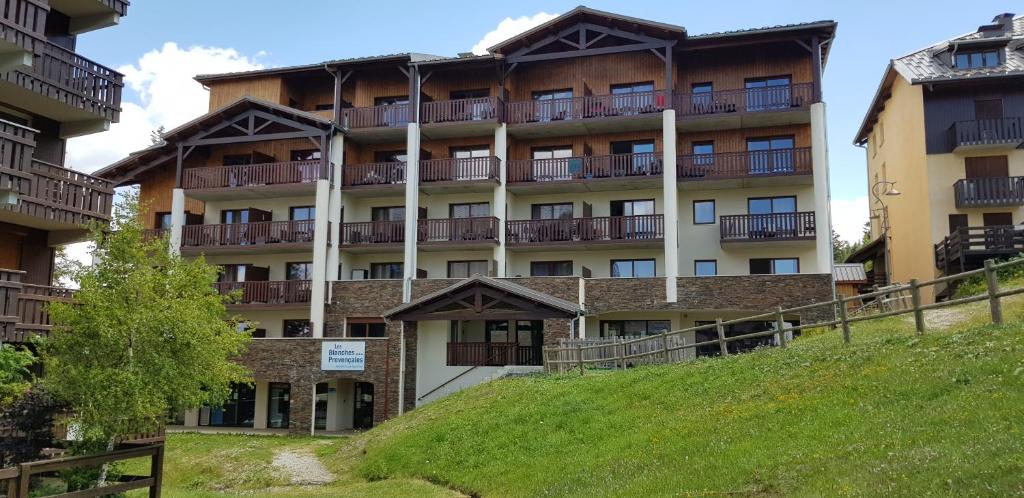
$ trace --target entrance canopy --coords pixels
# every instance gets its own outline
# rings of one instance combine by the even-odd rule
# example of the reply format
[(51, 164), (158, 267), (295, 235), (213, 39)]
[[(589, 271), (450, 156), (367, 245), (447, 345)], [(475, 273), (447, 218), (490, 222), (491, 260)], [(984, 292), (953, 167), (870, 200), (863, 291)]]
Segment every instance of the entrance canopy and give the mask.
[(481, 276), (474, 276), (442, 290), (426, 295), (388, 311), (383, 316), (390, 320), (416, 321), (427, 320), (518, 320), (571, 319), (581, 314), (582, 310), (578, 304), (554, 297), (508, 281)]

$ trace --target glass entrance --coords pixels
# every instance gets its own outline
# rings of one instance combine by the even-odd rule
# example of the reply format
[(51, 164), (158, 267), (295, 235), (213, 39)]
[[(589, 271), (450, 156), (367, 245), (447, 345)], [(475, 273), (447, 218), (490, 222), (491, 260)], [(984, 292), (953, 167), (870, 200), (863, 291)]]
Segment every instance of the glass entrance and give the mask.
[(220, 407), (204, 407), (200, 412), (199, 425), (215, 427), (245, 427), (252, 428), (255, 414), (255, 390), (253, 386), (246, 384), (233, 384), (227, 400)]
[(327, 430), (327, 424), (328, 395), (329, 389), (327, 383), (318, 383), (316, 386), (315, 402), (314, 409), (314, 428), (317, 430)]
[(354, 388), (353, 429), (368, 429), (373, 427), (373, 411), (374, 393), (373, 384), (364, 382), (355, 382)]
[(267, 428), (289, 428), (290, 396), (290, 384), (286, 383), (269, 383), (268, 393)]

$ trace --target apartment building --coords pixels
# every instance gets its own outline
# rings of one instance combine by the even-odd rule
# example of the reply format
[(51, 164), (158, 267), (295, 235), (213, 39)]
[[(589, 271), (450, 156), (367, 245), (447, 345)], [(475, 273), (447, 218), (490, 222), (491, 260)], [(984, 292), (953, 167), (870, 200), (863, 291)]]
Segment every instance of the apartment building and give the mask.
[[(230, 404), (183, 414), (183, 425), (326, 431), (364, 428), (466, 386), (509, 374), (540, 371), (542, 346), (572, 339), (602, 340), (659, 333), (722, 317), (729, 318), (825, 300), (832, 296), (827, 157), (821, 76), (836, 25), (829, 21), (692, 36), (684, 28), (581, 7), (493, 47), (483, 56), (445, 57), (411, 53), (355, 58), (294, 67), (196, 77), (210, 92), (210, 113), (165, 134), (165, 143), (134, 154), (100, 172), (117, 185), (138, 185), (149, 206), (146, 222), (185, 255), (202, 255), (225, 268), (219, 289), (242, 289), (243, 298), (229, 307), (249, 321), (255, 338), (243, 360), (257, 378), (254, 386), (238, 386)], [(767, 322), (754, 322), (729, 329), (731, 336), (773, 327)], [(786, 317), (795, 322), (819, 318), (807, 315)]]
[(87, 222), (107, 222), (111, 216), (112, 182), (64, 167), (65, 145), (67, 138), (105, 131), (120, 115), (122, 75), (75, 52), (78, 35), (117, 24), (129, 6), (128, 0), (9, 0), (0, 8), (0, 342), (25, 343), (33, 334), (47, 334), (51, 326), (45, 307), (52, 301), (69, 299), (72, 291), (52, 285), (55, 251), (58, 246), (83, 240)]
[[(1024, 251), (1024, 234), (1019, 227), (1024, 213), (1024, 84), (1024, 18), (1004, 13), (973, 31), (891, 61), (854, 142), (866, 148), (873, 243), (853, 256), (853, 262), (872, 261), (875, 280), (905, 282), (915, 278), (921, 280), (980, 267), (985, 259), (1012, 256)], [(925, 300), (944, 297), (948, 289), (935, 296), (929, 287)]]

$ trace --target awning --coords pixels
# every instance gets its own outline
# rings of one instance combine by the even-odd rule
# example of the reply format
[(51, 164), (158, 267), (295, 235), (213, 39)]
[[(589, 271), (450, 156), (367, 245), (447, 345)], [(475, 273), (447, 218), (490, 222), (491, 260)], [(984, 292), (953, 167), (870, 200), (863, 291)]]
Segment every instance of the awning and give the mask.
[(383, 316), (390, 320), (418, 321), (423, 320), (534, 320), (562, 318), (574, 318), (583, 312), (579, 305), (508, 281), (481, 276), (474, 276), (439, 291), (426, 295), (388, 311)]

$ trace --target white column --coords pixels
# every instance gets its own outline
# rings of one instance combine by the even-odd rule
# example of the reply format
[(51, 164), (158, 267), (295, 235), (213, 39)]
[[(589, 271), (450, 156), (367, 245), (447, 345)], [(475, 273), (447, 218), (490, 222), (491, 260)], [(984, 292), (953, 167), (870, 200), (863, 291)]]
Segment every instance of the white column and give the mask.
[(182, 228), (185, 223), (185, 196), (183, 188), (173, 188), (172, 193), (171, 226), (169, 239), (170, 251), (175, 254), (180, 254), (180, 250), (182, 238)]
[(416, 277), (417, 257), (417, 233), (419, 198), (418, 180), (419, 176), (420, 134), (418, 123), (409, 123), (408, 127), (406, 153), (407, 157), (406, 174), (405, 207), (405, 224), (403, 302), (409, 302), (411, 298), (411, 291), (412, 279)]
[(327, 266), (328, 248), (328, 216), (321, 214), (330, 212), (329, 200), (330, 196), (330, 182), (325, 179), (319, 179), (316, 183), (315, 209), (317, 214), (314, 223), (313, 257), (312, 272), (310, 310), (310, 320), (313, 333), (313, 337), (322, 337), (323, 333), (328, 265)]
[(832, 274), (833, 256), (831, 240), (830, 194), (827, 133), (825, 102), (813, 103), (810, 108), (811, 120), (811, 134), (813, 170), (814, 204), (816, 232), (816, 245), (817, 273)]
[(269, 390), (269, 382), (257, 380), (255, 384), (254, 402), (255, 404), (253, 429), (266, 429), (268, 425), (268, 412)]
[(506, 250), (505, 243), (506, 239), (507, 191), (507, 126), (504, 122), (495, 129), (494, 146), (495, 154), (499, 160), (499, 183), (494, 190), (494, 201), (492, 211), (498, 220), (498, 246), (494, 248), (494, 259), (496, 263), (496, 277), (501, 278), (506, 277)]
[(330, 224), (329, 231), (329, 237), (330, 246), (327, 253), (327, 262), (326, 277), (328, 281), (340, 280), (339, 266), (341, 261), (340, 254), (340, 246), (342, 198), (341, 186), (342, 182), (342, 172), (344, 156), (344, 136), (340, 133), (331, 138), (329, 162), (334, 165), (331, 177), (332, 185), (330, 190), (329, 203), (327, 218)]
[(675, 109), (665, 109), (663, 113), (663, 186), (664, 208), (664, 249), (666, 296), (666, 302), (677, 302), (677, 279), (679, 275), (678, 224), (679, 209), (678, 204), (678, 192), (676, 168), (676, 145), (677, 137)]

